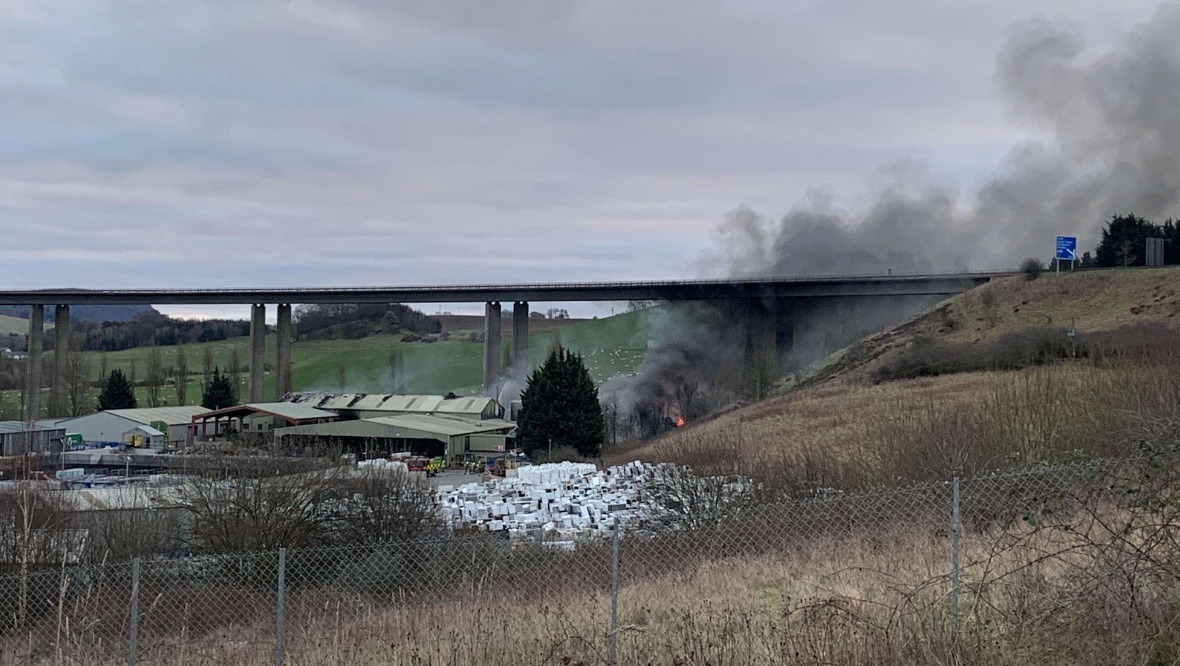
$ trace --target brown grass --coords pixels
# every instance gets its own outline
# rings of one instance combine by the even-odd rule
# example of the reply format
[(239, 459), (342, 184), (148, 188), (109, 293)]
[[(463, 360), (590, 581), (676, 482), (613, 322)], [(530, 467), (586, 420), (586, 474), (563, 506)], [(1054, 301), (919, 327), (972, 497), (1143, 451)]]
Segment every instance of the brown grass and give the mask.
[[(969, 533), (964, 541), (960, 641), (952, 642), (949, 632), (949, 539), (935, 528), (897, 525), (887, 529), (808, 539), (773, 554), (708, 561), (624, 586), (620, 596), (619, 664), (652, 665), (724, 664), (747, 666), (782, 664), (1074, 664), (1099, 665), (1148, 663), (1161, 649), (1159, 627), (1138, 626), (1146, 619), (1163, 624), (1177, 619), (1176, 608), (1158, 605), (1137, 618), (1119, 618), (1128, 609), (1117, 580), (1108, 587), (1087, 588), (1074, 582), (1078, 571), (1102, 566), (1102, 548), (1079, 549), (1068, 533), (1019, 526), (1004, 532)], [(601, 591), (555, 593), (538, 602), (519, 602), (501, 595), (403, 610), (381, 610), (341, 603), (325, 605), (313, 619), (287, 628), (287, 663), (297, 665), (505, 666), (531, 664), (606, 664), (610, 605), (605, 582)], [(257, 622), (192, 637), (142, 636), (139, 664), (270, 664), (273, 628), (262, 611)], [(61, 663), (123, 664), (123, 657), (103, 655), (99, 650), (65, 651), (73, 657)], [(53, 649), (28, 662), (7, 651), (0, 663), (54, 663)], [(1174, 590), (1161, 590), (1162, 596), (1147, 595), (1146, 600), (1175, 599)], [(1084, 589), (1092, 596), (1076, 597)]]
[(1140, 442), (1155, 437), (1151, 423), (1180, 421), (1180, 366), (1173, 351), (1159, 357), (1095, 366), (1088, 360), (1007, 372), (978, 372), (875, 384), (833, 383), (802, 389), (666, 434), (639, 447), (611, 454), (608, 463), (631, 458), (688, 465), (701, 474), (745, 474), (786, 492), (829, 486), (850, 489), (947, 479), (954, 476), (1103, 457), (1118, 457), (1136, 453)]

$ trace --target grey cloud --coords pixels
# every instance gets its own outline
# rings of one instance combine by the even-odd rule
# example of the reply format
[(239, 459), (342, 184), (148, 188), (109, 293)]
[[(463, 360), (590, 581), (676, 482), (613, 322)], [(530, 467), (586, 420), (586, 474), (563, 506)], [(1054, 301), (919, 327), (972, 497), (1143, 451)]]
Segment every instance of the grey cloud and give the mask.
[[(44, 0), (0, 21), (0, 206), (4, 206), (0, 283), (36, 285), (38, 275), (79, 284), (142, 284), (144, 272), (170, 283), (349, 283), (382, 274), (384, 282), (443, 280), (621, 278), (681, 275), (715, 220), (743, 200), (765, 210), (784, 209), (809, 184), (831, 183), (844, 192), (873, 164), (901, 155), (958, 164), (953, 184), (916, 188), (920, 195), (941, 197), (980, 171), (976, 153), (995, 154), (1014, 134), (993, 115), (984, 91), (991, 58), (982, 55), (1005, 24), (1028, 11), (1014, 0), (973, 7), (917, 0), (886, 8), (867, 0), (844, 4), (645, 0), (597, 3), (444, 1), (424, 3), (362, 1), (226, 2)], [(1036, 195), (1022, 182), (994, 188), (995, 207)], [(1069, 4), (1088, 23), (1101, 12), (1085, 3)], [(56, 260), (45, 251), (57, 248), (86, 260)], [(459, 255), (494, 254), (487, 262), (455, 262)], [(210, 249), (197, 263), (184, 260), (195, 248)]]

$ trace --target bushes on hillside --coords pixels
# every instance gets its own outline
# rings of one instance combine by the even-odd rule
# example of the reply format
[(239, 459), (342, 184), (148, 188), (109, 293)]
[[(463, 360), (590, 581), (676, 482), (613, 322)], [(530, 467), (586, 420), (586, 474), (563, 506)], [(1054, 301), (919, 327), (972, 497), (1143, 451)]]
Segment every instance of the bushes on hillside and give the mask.
[(1010, 370), (1044, 364), (1062, 359), (1084, 356), (1086, 352), (1084, 341), (1075, 336), (1069, 336), (1065, 328), (1039, 327), (1004, 335), (990, 342), (968, 343), (952, 343), (928, 341), (917, 341), (913, 348), (880, 367), (874, 375), (874, 380), (879, 382), (985, 370)]
[(993, 341), (970, 343), (953, 343), (918, 340), (912, 348), (881, 366), (873, 375), (874, 382), (880, 382), (976, 371), (1011, 370), (1044, 365), (1068, 359), (1087, 358), (1097, 364), (1116, 360), (1139, 361), (1171, 354), (1180, 349), (1180, 332), (1157, 323), (1127, 325), (1110, 331), (1073, 335), (1068, 328), (1036, 327), (1003, 335)]

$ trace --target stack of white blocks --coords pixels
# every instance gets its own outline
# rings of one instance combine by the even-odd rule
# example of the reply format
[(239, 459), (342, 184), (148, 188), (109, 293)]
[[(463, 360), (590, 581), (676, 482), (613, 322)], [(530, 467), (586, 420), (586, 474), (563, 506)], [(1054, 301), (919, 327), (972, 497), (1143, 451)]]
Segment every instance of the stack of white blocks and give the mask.
[(356, 466), (360, 469), (375, 469), (386, 470), (394, 472), (408, 472), (408, 466), (403, 462), (378, 458), (358, 462)]
[(438, 488), (441, 511), (445, 520), (453, 527), (473, 526), (495, 532), (505, 532), (512, 538), (569, 541), (608, 535), (617, 519), (621, 527), (636, 521), (647, 513), (638, 498), (642, 478), (650, 466), (644, 463), (634, 462), (600, 471), (593, 464), (561, 463), (520, 467), (516, 477), (462, 485), (457, 488), (445, 486)]

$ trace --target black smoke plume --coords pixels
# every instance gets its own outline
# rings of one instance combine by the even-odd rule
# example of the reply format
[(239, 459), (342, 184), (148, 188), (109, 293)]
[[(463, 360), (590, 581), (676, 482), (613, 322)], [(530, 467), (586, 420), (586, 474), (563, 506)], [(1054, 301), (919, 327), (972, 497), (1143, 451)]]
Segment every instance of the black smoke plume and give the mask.
[[(929, 272), (1014, 268), (1024, 257), (1050, 258), (1055, 235), (1078, 235), (1081, 248), (1094, 247), (1105, 219), (1131, 211), (1151, 219), (1176, 215), (1180, 206), (1180, 4), (1163, 4), (1148, 22), (1133, 29), (1107, 52), (1090, 51), (1081, 35), (1062, 24), (1039, 18), (1013, 29), (996, 57), (995, 84), (1012, 119), (1043, 132), (1044, 139), (1015, 146), (988, 180), (974, 192), (964, 193), (939, 181), (919, 165), (905, 163), (882, 166), (865, 210), (843, 210), (832, 197), (818, 191), (776, 221), (744, 206), (730, 213), (717, 228), (718, 247), (704, 254), (701, 263), (734, 277)], [(723, 368), (736, 351), (718, 342), (723, 333), (684, 325), (661, 327), (638, 378), (607, 387), (623, 405), (662, 400), (661, 388), (676, 381), (677, 368), (690, 367), (695, 375)], [(883, 314), (897, 319), (928, 304), (915, 302), (910, 308), (893, 306), (895, 312), (845, 312), (812, 320), (813, 328), (857, 332), (886, 325)], [(672, 309), (691, 319), (702, 307)], [(826, 350), (815, 348), (802, 355), (809, 360)]]

